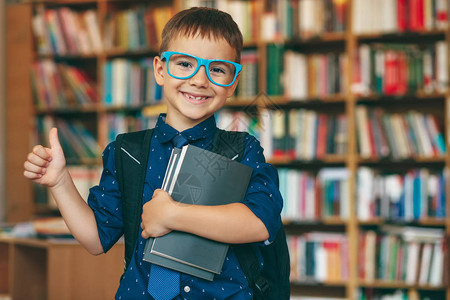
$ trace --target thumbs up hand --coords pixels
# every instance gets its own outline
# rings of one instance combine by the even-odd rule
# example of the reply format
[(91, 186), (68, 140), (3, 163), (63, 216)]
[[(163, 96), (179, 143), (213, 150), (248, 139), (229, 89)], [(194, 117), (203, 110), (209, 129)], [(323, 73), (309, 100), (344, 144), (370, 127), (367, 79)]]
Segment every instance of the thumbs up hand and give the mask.
[(28, 154), (27, 159), (24, 164), (24, 176), (36, 183), (48, 186), (49, 187), (53, 187), (60, 183), (63, 179), (66, 162), (62, 147), (59, 141), (56, 128), (52, 128), (49, 133), (50, 149), (41, 145), (36, 145), (30, 153)]

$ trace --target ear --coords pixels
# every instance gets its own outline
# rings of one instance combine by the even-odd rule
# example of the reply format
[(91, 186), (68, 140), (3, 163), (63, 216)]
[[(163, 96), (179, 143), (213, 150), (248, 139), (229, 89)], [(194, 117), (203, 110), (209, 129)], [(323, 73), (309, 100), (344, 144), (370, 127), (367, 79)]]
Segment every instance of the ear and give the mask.
[(238, 83), (240, 75), (240, 73), (239, 73), (235, 81), (232, 86), (227, 87), (228, 91), (227, 96), (227, 98), (229, 98), (233, 95)]
[(154, 61), (153, 59), (154, 74), (157, 84), (161, 85), (162, 87), (164, 84), (164, 64), (160, 57), (159, 56), (155, 56)]

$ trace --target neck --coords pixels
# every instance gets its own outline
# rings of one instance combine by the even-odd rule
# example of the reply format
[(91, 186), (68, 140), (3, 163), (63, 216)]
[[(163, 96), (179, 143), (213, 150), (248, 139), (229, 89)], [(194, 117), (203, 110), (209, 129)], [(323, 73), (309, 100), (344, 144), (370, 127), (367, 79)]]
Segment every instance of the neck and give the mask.
[(178, 132), (182, 132), (195, 126), (207, 119), (209, 116), (204, 118), (200, 120), (194, 120), (196, 121), (186, 118), (171, 118), (169, 112), (166, 117), (166, 118), (165, 122), (173, 128), (177, 130)]

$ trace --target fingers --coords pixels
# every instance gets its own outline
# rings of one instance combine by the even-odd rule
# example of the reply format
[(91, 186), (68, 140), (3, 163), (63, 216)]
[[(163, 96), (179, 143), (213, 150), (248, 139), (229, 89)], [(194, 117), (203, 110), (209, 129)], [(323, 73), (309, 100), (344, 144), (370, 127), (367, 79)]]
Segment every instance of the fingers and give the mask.
[(28, 154), (27, 159), (24, 164), (24, 177), (31, 179), (37, 179), (42, 177), (46, 173), (46, 169), (48, 166), (52, 158), (48, 151), (49, 149), (44, 147), (40, 145), (38, 145), (33, 148), (32, 152)]
[(25, 170), (23, 174), (25, 175), (23, 176), (31, 180), (38, 179), (42, 177), (43, 175), (42, 173), (38, 173)]
[(57, 132), (57, 128), (53, 127), (50, 131), (49, 134), (49, 138), (50, 146), (52, 150), (55, 149), (61, 149), (61, 147), (58, 136)]
[(36, 145), (35, 147), (34, 145), (32, 152), (28, 154), (27, 158), (30, 162), (35, 163), (41, 166), (44, 162), (48, 162), (52, 160), (49, 149), (44, 147), (41, 145)]

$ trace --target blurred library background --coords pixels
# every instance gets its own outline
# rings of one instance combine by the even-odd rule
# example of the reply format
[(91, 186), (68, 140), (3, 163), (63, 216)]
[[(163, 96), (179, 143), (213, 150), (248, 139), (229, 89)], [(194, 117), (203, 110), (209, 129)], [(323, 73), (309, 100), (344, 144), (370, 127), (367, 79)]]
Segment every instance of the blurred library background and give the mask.
[(70, 171), (85, 200), (90, 186), (97, 185), (101, 171), (101, 152), (120, 133), (154, 127), (158, 114), (165, 111), (162, 90), (154, 81), (152, 60), (158, 53), (163, 25), (178, 11), (193, 6), (215, 7), (231, 14), (244, 35), (243, 68), (235, 94), (216, 115), (218, 126), (228, 130), (248, 131), (260, 139), (267, 160), (277, 168), (284, 202), (282, 217), (288, 236), (291, 264), (291, 300), (450, 299), (449, 272), (449, 169), (450, 165), (449, 14), (449, 0), (183, 0), (155, 1), (97, 0), (73, 0), (17, 1), (0, 1), (0, 299), (111, 299), (116, 291), (123, 266), (123, 244), (119, 243), (106, 255), (92, 257), (73, 240), (47, 190), (28, 181), (23, 175), (23, 161), (36, 143), (47, 144), (48, 129), (57, 126)]

